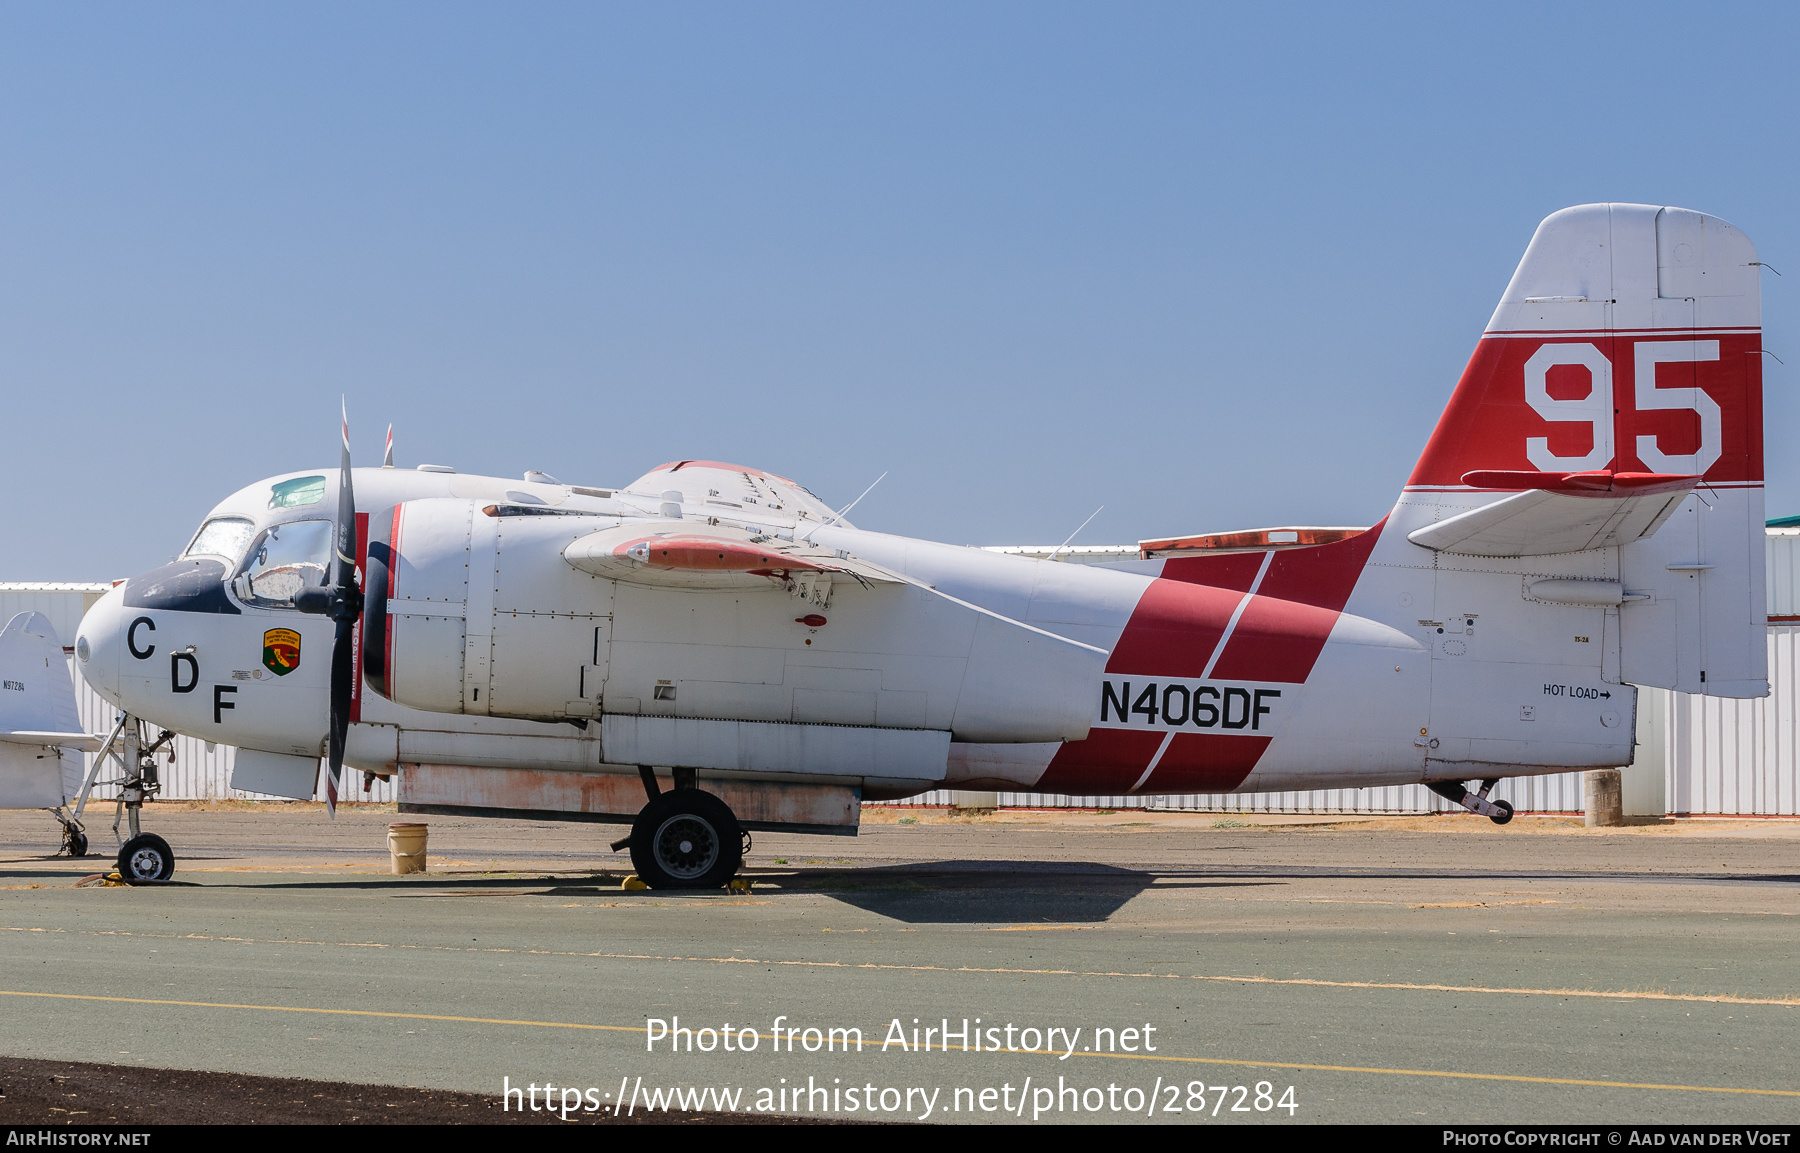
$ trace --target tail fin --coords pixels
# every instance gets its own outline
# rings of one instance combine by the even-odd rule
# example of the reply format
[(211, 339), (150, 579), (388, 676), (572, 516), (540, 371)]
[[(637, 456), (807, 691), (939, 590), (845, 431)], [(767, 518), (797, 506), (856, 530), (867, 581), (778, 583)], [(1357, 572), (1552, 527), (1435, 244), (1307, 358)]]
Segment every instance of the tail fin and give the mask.
[(80, 766), (79, 749), (93, 747), (94, 739), (80, 728), (73, 685), (64, 654), (51, 622), (41, 613), (25, 612), (15, 615), (0, 633), (0, 808), (55, 807), (64, 803), (66, 784), (62, 767), (65, 762)]
[[(1741, 232), (1718, 218), (1680, 208), (1601, 203), (1562, 210), (1540, 224), (1407, 485), (1410, 493), (1441, 493), (1440, 523), (1461, 505), (1470, 521), (1411, 534), (1415, 544), (1484, 556), (1617, 550), (1600, 561), (1624, 587), (1619, 643), (1623, 681), (1730, 698), (1767, 695), (1759, 265), (1754, 248)], [(1499, 553), (1458, 545), (1455, 540), (1516, 540), (1535, 536), (1539, 547)], [(1502, 509), (1494, 496), (1508, 491), (1532, 494)]]

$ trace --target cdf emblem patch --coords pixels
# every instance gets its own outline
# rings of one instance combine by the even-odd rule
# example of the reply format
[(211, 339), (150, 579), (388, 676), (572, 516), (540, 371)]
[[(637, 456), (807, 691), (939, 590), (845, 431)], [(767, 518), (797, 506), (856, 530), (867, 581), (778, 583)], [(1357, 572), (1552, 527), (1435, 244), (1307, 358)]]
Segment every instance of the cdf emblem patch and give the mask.
[(263, 665), (277, 676), (284, 676), (297, 668), (300, 662), (301, 637), (299, 633), (291, 629), (277, 628), (266, 631), (263, 638)]

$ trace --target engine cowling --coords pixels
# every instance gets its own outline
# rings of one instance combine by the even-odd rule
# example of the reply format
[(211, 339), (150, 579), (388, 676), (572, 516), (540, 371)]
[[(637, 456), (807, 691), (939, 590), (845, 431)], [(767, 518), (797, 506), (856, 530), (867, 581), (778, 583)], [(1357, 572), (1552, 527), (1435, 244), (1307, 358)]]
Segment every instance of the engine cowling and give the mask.
[(364, 669), (372, 688), (396, 703), (428, 711), (557, 720), (598, 715), (610, 637), (613, 583), (574, 569), (560, 555), (571, 540), (611, 520), (587, 516), (505, 516), (478, 502), (449, 498), (409, 501), (372, 516), (365, 579)]

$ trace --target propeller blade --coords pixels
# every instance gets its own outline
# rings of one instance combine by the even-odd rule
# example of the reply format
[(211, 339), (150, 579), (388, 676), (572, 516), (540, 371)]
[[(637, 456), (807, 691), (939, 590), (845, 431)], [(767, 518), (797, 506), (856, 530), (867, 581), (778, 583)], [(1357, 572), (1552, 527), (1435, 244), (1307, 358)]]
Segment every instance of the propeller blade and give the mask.
[(330, 724), (328, 744), (328, 773), (326, 783), (327, 813), (334, 817), (342, 775), (343, 758), (347, 736), (354, 675), (354, 637), (357, 623), (354, 619), (337, 620), (331, 665), (330, 706)]
[(328, 813), (334, 817), (340, 783), (355, 679), (354, 652), (356, 624), (362, 610), (362, 596), (355, 579), (355, 558), (359, 548), (346, 406), (343, 411), (341, 467), (329, 614), (337, 624), (331, 662), (330, 706), (328, 742), (328, 774), (326, 785)]
[(387, 431), (382, 468), (392, 468), (394, 464), (393, 428), (390, 422)]

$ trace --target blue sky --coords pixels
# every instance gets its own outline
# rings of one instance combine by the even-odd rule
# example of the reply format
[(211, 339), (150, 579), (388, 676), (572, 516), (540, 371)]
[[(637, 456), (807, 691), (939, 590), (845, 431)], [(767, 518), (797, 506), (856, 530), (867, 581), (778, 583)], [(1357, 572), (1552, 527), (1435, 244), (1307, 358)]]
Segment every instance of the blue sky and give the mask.
[(403, 465), (429, 461), (508, 476), (539, 468), (576, 483), (619, 484), (670, 458), (723, 458), (791, 476), (840, 504), (889, 471), (853, 518), (865, 527), (964, 543), (1056, 543), (1103, 503), (1083, 542), (1273, 524), (1371, 524), (1390, 506), (1539, 218), (1570, 203), (1623, 200), (1684, 205), (1731, 219), (1787, 277), (1765, 276), (1766, 377), (1771, 516), (1800, 512), (1800, 468), (1792, 448), (1800, 354), (1800, 221), (1796, 221), (1799, 7), (1770, 5), (1246, 6), (1036, 3), (1012, 4), (11, 4), (0, 6), (0, 388), (7, 402), (3, 579), (103, 579), (143, 570), (179, 548), (212, 502), (263, 475), (332, 461), (339, 394), (348, 394), (357, 452), (372, 463), (391, 419)]

